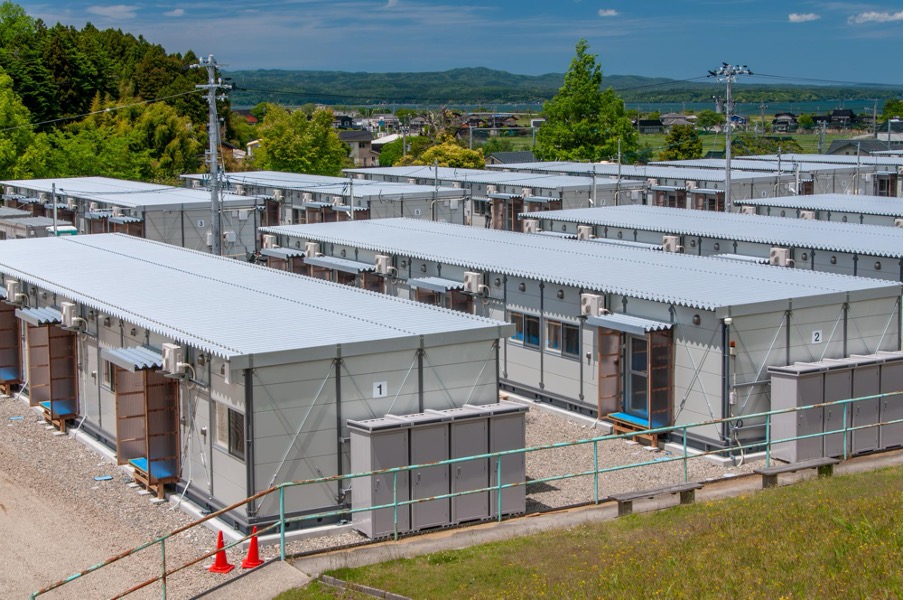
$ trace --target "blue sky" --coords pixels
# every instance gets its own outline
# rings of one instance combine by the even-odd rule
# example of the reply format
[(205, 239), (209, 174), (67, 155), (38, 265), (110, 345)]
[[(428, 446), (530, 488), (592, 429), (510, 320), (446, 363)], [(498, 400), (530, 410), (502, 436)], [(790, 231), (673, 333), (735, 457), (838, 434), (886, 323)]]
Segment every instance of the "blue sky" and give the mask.
[[(166, 2), (109, 4), (78, 0), (21, 4), (30, 16), (81, 27), (89, 21), (99, 28), (119, 28), (158, 43), (172, 53), (190, 49), (201, 55), (213, 54), (229, 70), (264, 68), (383, 72), (396, 71), (432, 71), (481, 66), (530, 75), (567, 70), (578, 38), (585, 37), (606, 74), (659, 76), (682, 79), (701, 77), (724, 62), (747, 65), (755, 74), (848, 82), (901, 84), (902, 80), (902, 8), (901, 0), (868, 2), (741, 0), (489, 0), (479, 4), (469, 0), (248, 0), (240, 2), (197, 0), (181, 3)], [(768, 81), (756, 76), (749, 83)]]

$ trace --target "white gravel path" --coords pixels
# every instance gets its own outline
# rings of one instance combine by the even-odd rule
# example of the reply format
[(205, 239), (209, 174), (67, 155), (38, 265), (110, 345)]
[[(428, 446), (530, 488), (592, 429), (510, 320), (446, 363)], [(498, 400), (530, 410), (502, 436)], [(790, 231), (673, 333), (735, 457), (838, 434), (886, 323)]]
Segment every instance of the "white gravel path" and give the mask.
[[(128, 473), (72, 437), (48, 431), (40, 415), (20, 400), (0, 397), (0, 552), (5, 564), (0, 570), (0, 598), (23, 598), (33, 591), (186, 524), (194, 520), (168, 503), (154, 504), (150, 495), (140, 495), (137, 488), (130, 488)], [(108, 597), (155, 575), (160, 567), (160, 549), (155, 547), (52, 592), (41, 598), (85, 598)], [(619, 491), (635, 490), (678, 482), (683, 476), (681, 461), (604, 474), (600, 478), (600, 498)], [(533, 405), (527, 415), (527, 444), (531, 446), (600, 436), (600, 431), (565, 419)], [(533, 479), (592, 469), (592, 444), (531, 453), (526, 459), (528, 478)], [(593, 499), (593, 477), (528, 485), (528, 512), (586, 502)], [(189, 598), (243, 571), (238, 567), (228, 576), (209, 574), (206, 568), (213, 560), (208, 559), (169, 579), (167, 598)], [(170, 569), (215, 548), (215, 533), (200, 527), (167, 541), (166, 562)], [(670, 456), (664, 452), (619, 440), (599, 443), (599, 457), (602, 468)], [(292, 541), (286, 549), (292, 554), (364, 541), (358, 533), (346, 532), (338, 535)], [(689, 461), (689, 478), (698, 481), (751, 471), (760, 461), (728, 469), (704, 460)], [(160, 587), (156, 583), (129, 598), (160, 598)], [(262, 546), (259, 551), (264, 560), (278, 555), (278, 546)], [(229, 553), (230, 561), (238, 566), (244, 554), (236, 548)], [(110, 481), (95, 481), (94, 476), (113, 475)]]

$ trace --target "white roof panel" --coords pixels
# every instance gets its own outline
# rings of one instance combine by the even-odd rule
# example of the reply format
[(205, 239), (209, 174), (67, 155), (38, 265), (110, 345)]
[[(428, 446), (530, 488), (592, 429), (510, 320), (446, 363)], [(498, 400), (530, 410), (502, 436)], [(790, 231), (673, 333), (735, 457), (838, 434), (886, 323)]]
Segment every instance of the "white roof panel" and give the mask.
[(734, 200), (735, 205), (765, 206), (805, 210), (820, 210), (834, 212), (847, 212), (868, 215), (899, 217), (904, 216), (904, 204), (901, 197), (891, 197), (839, 194), (821, 194), (817, 195), (801, 195), (785, 197), (760, 199), (761, 198)]

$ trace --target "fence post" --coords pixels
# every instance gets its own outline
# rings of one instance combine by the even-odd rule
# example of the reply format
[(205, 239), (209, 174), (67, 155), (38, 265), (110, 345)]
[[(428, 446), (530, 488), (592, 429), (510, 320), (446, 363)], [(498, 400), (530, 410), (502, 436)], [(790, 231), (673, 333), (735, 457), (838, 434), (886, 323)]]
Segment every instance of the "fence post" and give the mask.
[(594, 439), (593, 448), (594, 474), (594, 504), (599, 504), (599, 477), (598, 454), (598, 442)]
[(843, 406), (843, 459), (846, 460), (848, 459), (848, 420), (847, 416), (849, 403), (845, 402)]
[(397, 488), (397, 476), (398, 472), (396, 470), (393, 474), (393, 528), (394, 540), (398, 540), (398, 511)]
[(502, 518), (502, 500), (501, 491), (502, 481), (501, 472), (501, 456), (497, 455), (496, 459), (497, 481), (497, 521), (501, 522)]
[(285, 520), (285, 487), (280, 485), (279, 492), (280, 529), (280, 561), (286, 561), (285, 532), (286, 525)]
[(770, 466), (771, 454), (771, 447), (772, 443), (771, 436), (771, 414), (767, 414), (765, 423), (766, 441), (766, 449), (765, 464), (767, 468)]
[(166, 590), (166, 576), (167, 570), (166, 563), (165, 542), (165, 538), (160, 540), (161, 550), (162, 575), (161, 579), (162, 587), (162, 596), (163, 600), (166, 600), (167, 595)]
[(688, 461), (687, 442), (687, 428), (686, 426), (682, 428), (683, 433), (682, 435), (683, 457), (683, 461), (684, 481), (687, 482), (688, 480), (688, 470), (687, 465)]

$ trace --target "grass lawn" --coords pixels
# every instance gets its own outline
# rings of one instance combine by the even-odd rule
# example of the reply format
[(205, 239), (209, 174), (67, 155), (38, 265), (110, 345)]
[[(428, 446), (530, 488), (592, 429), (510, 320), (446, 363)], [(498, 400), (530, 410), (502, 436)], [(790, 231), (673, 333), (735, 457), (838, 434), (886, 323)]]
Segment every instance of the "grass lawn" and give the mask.
[[(813, 480), (741, 497), (697, 504), (513, 540), (354, 569), (338, 570), (327, 574), (417, 599), (460, 598), (670, 598), (879, 599), (902, 598), (902, 467)], [(338, 592), (319, 583), (278, 596), (278, 600), (303, 600), (366, 597)]]

